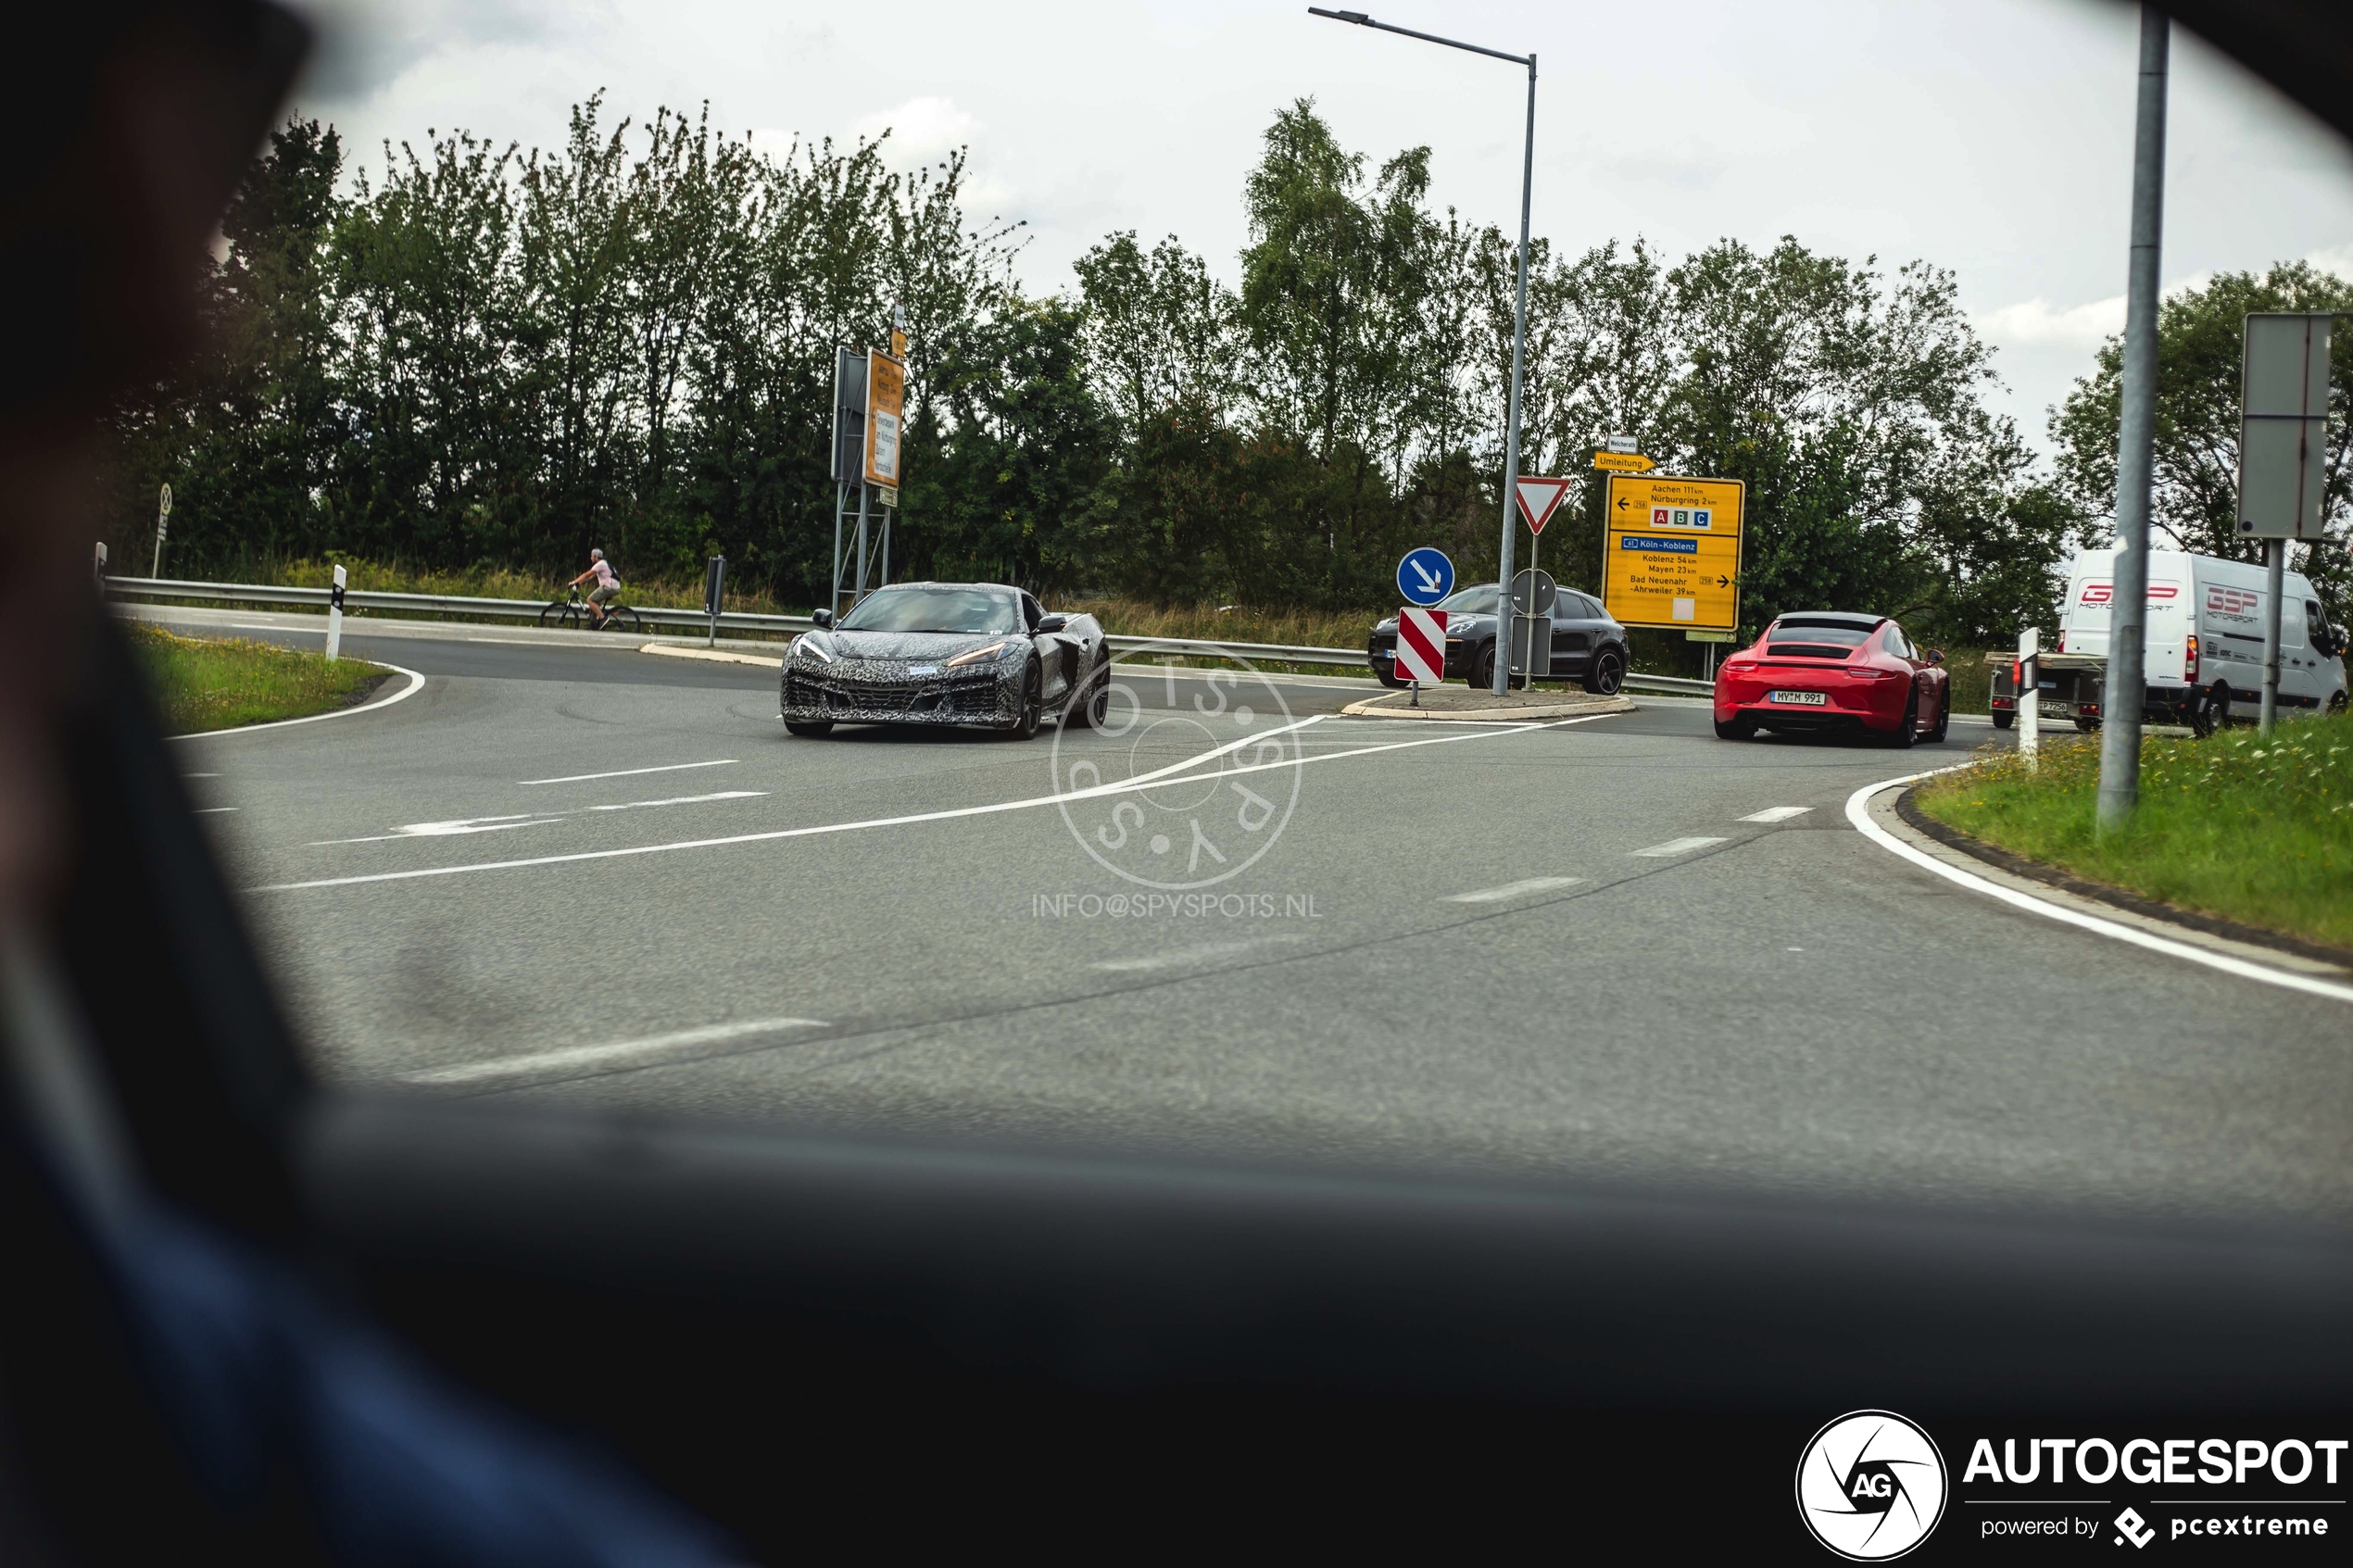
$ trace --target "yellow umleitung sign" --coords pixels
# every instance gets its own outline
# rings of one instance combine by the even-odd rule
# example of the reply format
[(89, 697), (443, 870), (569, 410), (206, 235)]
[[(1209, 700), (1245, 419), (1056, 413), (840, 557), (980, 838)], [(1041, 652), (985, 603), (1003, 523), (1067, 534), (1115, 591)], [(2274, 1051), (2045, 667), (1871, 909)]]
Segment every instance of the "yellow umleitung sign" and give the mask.
[(1733, 632), (1737, 627), (1744, 484), (1737, 481), (1614, 475), (1609, 483), (1603, 575), (1604, 602), (1612, 616), (1626, 625), (1695, 631)]
[(1653, 459), (1642, 455), (1597, 451), (1592, 456), (1593, 469), (1605, 471), (1639, 473), (1649, 471), (1655, 466)]

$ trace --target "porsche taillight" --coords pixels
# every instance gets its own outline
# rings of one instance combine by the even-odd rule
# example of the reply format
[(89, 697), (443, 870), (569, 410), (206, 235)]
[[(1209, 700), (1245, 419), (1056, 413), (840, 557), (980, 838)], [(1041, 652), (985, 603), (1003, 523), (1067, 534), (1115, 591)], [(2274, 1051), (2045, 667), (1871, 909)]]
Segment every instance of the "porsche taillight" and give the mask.
[(2184, 680), (2187, 684), (2195, 685), (2199, 678), (2199, 666), (2200, 657), (2198, 637), (2192, 633), (2186, 639), (2184, 663)]

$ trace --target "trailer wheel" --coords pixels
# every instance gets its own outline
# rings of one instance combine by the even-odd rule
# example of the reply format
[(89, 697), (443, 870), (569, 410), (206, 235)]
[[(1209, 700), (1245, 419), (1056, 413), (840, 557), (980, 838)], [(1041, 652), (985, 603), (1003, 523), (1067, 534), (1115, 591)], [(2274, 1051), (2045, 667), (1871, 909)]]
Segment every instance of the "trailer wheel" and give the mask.
[(1998, 730), (2007, 730), (2013, 727), (2015, 721), (2015, 713), (1996, 711), (1991, 715), (1993, 727)]

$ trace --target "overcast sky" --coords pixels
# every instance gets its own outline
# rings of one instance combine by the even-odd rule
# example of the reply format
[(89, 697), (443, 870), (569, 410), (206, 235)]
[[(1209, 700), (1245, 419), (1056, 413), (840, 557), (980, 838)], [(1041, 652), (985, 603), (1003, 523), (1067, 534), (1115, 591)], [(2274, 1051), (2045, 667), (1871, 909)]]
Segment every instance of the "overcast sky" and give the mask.
[[(1224, 0), (836, 5), (741, 0), (312, 0), (330, 41), (300, 92), (299, 109), (337, 122), (354, 156), (374, 164), (379, 143), (459, 128), (528, 145), (560, 142), (569, 105), (601, 87), (616, 115), (709, 105), (722, 129), (844, 140), (890, 125), (900, 162), (970, 146), (975, 214), (1026, 221), (1024, 281), (1038, 293), (1071, 287), (1070, 262), (1110, 231), (1178, 235), (1231, 282), (1244, 234), (1240, 185), (1277, 108), (1312, 95), (1346, 144), (1378, 160), (1416, 144), (1433, 148), (1434, 201), (1478, 222), (1516, 226), (1525, 77), (1513, 66), (1309, 17), (1303, 5)], [(1638, 6), (1416, 0), (1376, 18), (1540, 56), (1534, 227), (1566, 253), (1642, 234), (1673, 258), (1726, 235), (1765, 246), (1782, 234), (1847, 258), (1926, 259), (1951, 270), (2011, 389), (2005, 404), (2031, 439), (2123, 313), (2137, 12), (2111, 0), (1652, 0)], [(2175, 32), (2164, 270), (2169, 287), (2300, 257), (2353, 277), (2353, 157), (2343, 141), (2193, 36)]]

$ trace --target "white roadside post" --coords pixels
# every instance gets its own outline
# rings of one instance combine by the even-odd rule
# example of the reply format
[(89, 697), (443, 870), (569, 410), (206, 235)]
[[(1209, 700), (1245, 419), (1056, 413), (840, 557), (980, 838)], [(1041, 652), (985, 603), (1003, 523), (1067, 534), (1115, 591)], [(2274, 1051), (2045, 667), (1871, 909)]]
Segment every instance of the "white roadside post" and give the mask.
[(168, 530), (168, 521), (172, 504), (171, 486), (167, 483), (160, 487), (159, 509), (153, 564), (150, 578), (160, 578), (160, 564)]
[(107, 544), (102, 541), (94, 545), (94, 577), (102, 594), (104, 590), (104, 581), (106, 577), (108, 559), (108, 551)]
[(2030, 771), (2038, 766), (2039, 734), (2039, 628), (2030, 627), (2020, 633), (2014, 685), (2019, 732), (2018, 749)]
[(330, 663), (338, 659), (345, 596), (347, 583), (346, 569), (338, 563), (333, 568), (329, 609), (325, 656)]

